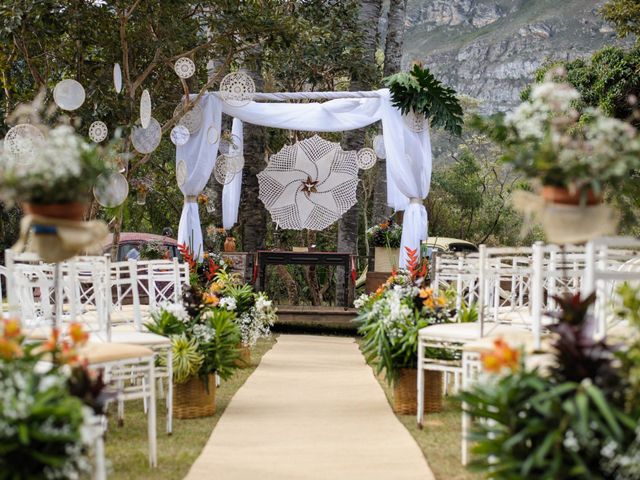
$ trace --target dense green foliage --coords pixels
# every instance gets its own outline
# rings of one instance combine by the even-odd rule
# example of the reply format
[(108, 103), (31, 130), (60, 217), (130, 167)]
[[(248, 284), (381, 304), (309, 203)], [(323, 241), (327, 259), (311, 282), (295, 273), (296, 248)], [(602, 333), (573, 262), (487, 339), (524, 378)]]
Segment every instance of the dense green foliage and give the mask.
[[(523, 364), (497, 377), (486, 378), (476, 383), (462, 397), (471, 416), (484, 420), (477, 422), (473, 437), (475, 458), (474, 466), (494, 479), (533, 478), (568, 478), (587, 479), (638, 478), (636, 455), (638, 441), (636, 432), (640, 411), (635, 403), (629, 408), (624, 408), (628, 382), (624, 377), (624, 371), (615, 360), (614, 350), (602, 340), (594, 340), (587, 323), (587, 310), (595, 299), (594, 295), (584, 300), (577, 295), (558, 300), (562, 309), (558, 315), (559, 323), (552, 327), (557, 336), (552, 349), (554, 357), (548, 372), (527, 368)], [(495, 359), (510, 351), (505, 345), (501, 354), (496, 343)]]
[(616, 27), (617, 32), (620, 37), (625, 37), (628, 35), (635, 35), (637, 43), (640, 39), (640, 4), (635, 0), (610, 0), (601, 8), (600, 12), (605, 20), (614, 24)]
[(410, 71), (397, 73), (385, 79), (385, 83), (390, 91), (394, 106), (398, 107), (404, 115), (410, 112), (424, 115), (429, 121), (431, 126), (435, 128), (441, 127), (448, 131), (457, 135), (462, 134), (463, 112), (459, 101), (456, 97), (456, 92), (436, 79), (429, 69), (415, 63)]

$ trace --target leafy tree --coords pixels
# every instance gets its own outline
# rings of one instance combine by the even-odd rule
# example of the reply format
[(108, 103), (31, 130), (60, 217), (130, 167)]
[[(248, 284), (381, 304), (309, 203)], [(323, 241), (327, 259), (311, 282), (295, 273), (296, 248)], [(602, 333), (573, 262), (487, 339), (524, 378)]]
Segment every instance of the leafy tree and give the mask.
[(640, 39), (640, 3), (636, 0), (610, 0), (601, 8), (600, 12), (605, 20), (615, 25), (619, 37), (625, 37), (631, 34), (636, 36), (636, 44)]

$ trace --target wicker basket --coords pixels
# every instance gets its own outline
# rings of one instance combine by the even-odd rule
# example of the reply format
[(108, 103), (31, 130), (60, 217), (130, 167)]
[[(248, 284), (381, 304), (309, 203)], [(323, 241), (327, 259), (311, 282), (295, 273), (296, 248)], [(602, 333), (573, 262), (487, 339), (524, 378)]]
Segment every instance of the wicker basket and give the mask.
[(208, 393), (201, 378), (196, 376), (190, 378), (186, 383), (175, 383), (173, 387), (174, 396), (173, 399), (173, 417), (180, 419), (187, 419), (204, 417), (214, 415), (216, 408), (216, 382), (215, 375), (208, 375)]
[(237, 349), (238, 349), (239, 357), (235, 363), (236, 367), (241, 368), (247, 368), (251, 366), (251, 350), (249, 346), (242, 343), (239, 343)]
[[(394, 386), (394, 399), (393, 408), (396, 413), (401, 414), (415, 414), (417, 411), (417, 369), (401, 369), (399, 377)], [(443, 400), (442, 396), (443, 388), (443, 372), (424, 370), (425, 382), (425, 413), (435, 413), (441, 411), (443, 407)]]

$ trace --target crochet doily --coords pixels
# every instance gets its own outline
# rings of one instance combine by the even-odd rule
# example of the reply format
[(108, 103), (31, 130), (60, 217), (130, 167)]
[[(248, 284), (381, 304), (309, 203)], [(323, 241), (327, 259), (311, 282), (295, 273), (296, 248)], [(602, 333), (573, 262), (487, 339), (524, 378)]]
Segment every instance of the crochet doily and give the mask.
[(239, 107), (244, 106), (251, 102), (256, 91), (255, 84), (248, 74), (241, 72), (234, 72), (225, 76), (221, 82), (220, 87), (220, 91), (223, 101), (232, 106)]
[(175, 62), (174, 66), (174, 70), (179, 77), (185, 79), (190, 78), (195, 73), (196, 67), (193, 61), (186, 57), (181, 57)]
[(155, 118), (151, 117), (148, 128), (143, 128), (140, 126), (135, 126), (131, 134), (131, 140), (134, 147), (139, 153), (146, 154), (152, 153), (159, 145), (162, 137), (162, 133), (161, 126)]
[(100, 121), (95, 121), (90, 125), (88, 133), (89, 137), (93, 142), (98, 143), (102, 142), (106, 139), (108, 134), (108, 130), (107, 126), (104, 122)]

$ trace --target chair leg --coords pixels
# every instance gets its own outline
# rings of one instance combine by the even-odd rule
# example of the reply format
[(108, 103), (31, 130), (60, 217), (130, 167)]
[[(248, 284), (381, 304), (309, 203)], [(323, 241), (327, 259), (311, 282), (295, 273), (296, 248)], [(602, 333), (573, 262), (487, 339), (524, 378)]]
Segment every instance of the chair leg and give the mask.
[[(157, 467), (157, 453), (156, 420), (156, 406), (155, 383), (154, 360), (153, 356), (149, 362), (149, 376), (148, 383), (149, 387), (148, 396), (148, 430), (149, 452), (149, 458), (150, 466), (153, 468)], [(146, 397), (147, 392), (145, 392)]]
[(462, 425), (461, 452), (461, 462), (464, 467), (468, 464), (468, 438), (470, 427), (471, 420), (469, 415), (466, 412), (466, 403), (462, 402)]
[(418, 349), (417, 374), (417, 422), (418, 428), (422, 428), (423, 424), (424, 414), (424, 391), (425, 387), (424, 370), (424, 348), (421, 340), (419, 340)]
[[(120, 428), (124, 425), (124, 412), (125, 410), (124, 399), (122, 395), (118, 395), (117, 404), (117, 423)], [(117, 383), (117, 388), (120, 392), (123, 390), (124, 384), (120, 379)]]
[(168, 380), (167, 391), (166, 403), (167, 413), (167, 433), (172, 435), (173, 407), (173, 383), (172, 378), (173, 374), (172, 361), (172, 350), (170, 347), (167, 352), (167, 382)]

